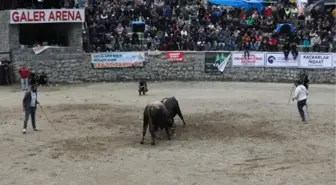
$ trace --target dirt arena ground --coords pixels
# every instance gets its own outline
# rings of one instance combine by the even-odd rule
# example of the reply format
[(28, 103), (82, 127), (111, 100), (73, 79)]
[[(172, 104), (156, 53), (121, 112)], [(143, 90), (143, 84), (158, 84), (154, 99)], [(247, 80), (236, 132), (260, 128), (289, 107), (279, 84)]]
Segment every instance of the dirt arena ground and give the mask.
[[(28, 133), (24, 136), (21, 132), (23, 125), (23, 113), (21, 104), (23, 93), (18, 87), (0, 87), (0, 185), (178, 185), (335, 185), (335, 85), (310, 85), (308, 124), (301, 124), (295, 102), (287, 103), (291, 87), (290, 84), (196, 82), (169, 82), (165, 83), (149, 83), (150, 90), (147, 96), (138, 97), (136, 83), (108, 83), (52, 87), (39, 89), (39, 98), (47, 117), (38, 108), (37, 123), (41, 131), (33, 132), (29, 121)], [(140, 145), (142, 122), (142, 113), (146, 103), (173, 95), (178, 99), (187, 124), (186, 128), (182, 129), (182, 123), (179, 118), (175, 118), (178, 125), (177, 134), (171, 141), (167, 140), (164, 132), (159, 134), (160, 139), (155, 146), (150, 146), (150, 136), (148, 132), (144, 145)]]

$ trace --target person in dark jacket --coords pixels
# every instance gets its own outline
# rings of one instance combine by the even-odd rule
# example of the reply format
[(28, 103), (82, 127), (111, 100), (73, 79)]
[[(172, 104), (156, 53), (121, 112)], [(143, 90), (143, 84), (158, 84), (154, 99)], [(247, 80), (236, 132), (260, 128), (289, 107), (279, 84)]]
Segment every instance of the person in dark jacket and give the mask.
[(34, 71), (32, 71), (29, 76), (29, 85), (32, 86), (37, 84), (37, 77)]
[(309, 79), (308, 75), (305, 70), (302, 70), (301, 74), (299, 76), (299, 80), (306, 88), (308, 90), (310, 80)]
[(40, 76), (39, 74), (38, 83), (39, 85), (44, 86), (48, 84), (48, 79), (45, 73), (46, 72), (42, 72)]
[(26, 92), (23, 99), (23, 109), (25, 113), (24, 124), (23, 134), (25, 134), (27, 130), (27, 124), (29, 117), (30, 115), (33, 129), (34, 131), (38, 131), (37, 127), (36, 129), (36, 124), (35, 119), (37, 104), (38, 106), (39, 102), (37, 99), (37, 88), (35, 85), (31, 85), (31, 90)]
[(139, 82), (138, 91), (140, 96), (141, 96), (141, 92), (144, 96), (148, 90), (146, 81), (144, 80), (140, 80)]

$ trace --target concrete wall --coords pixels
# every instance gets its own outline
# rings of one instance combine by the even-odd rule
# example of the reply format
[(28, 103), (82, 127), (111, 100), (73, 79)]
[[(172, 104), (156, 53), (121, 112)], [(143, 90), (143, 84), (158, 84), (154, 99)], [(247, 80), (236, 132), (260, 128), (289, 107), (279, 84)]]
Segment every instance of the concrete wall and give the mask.
[[(49, 49), (36, 56), (31, 49), (19, 49), (13, 51), (13, 57), (17, 66), (29, 66), (37, 72), (45, 71), (49, 76), (50, 80), (54, 82), (62, 82), (71, 83), (83, 81), (118, 81), (137, 80), (141, 78), (145, 78), (149, 80), (220, 80), (273, 82), (292, 82), (296, 79), (300, 69), (288, 68), (251, 68), (231, 67), (230, 62), (223, 74), (208, 74), (204, 73), (204, 52), (196, 52), (184, 53), (184, 63), (171, 63), (166, 61), (164, 53), (157, 56), (147, 56), (145, 67), (141, 68), (96, 69), (91, 69), (91, 61), (90, 54), (83, 53), (78, 49), (60, 48), (62, 49)], [(312, 83), (336, 83), (335, 78), (335, 69), (311, 69), (307, 70), (312, 77)]]
[(78, 49), (82, 48), (83, 44), (82, 33), (82, 24), (80, 23), (75, 23), (73, 24), (69, 24), (68, 38), (69, 42), (69, 47), (72, 47)]
[(9, 12), (7, 11), (0, 11), (0, 61), (4, 60), (8, 60), (9, 58), (9, 53), (5, 53), (10, 51), (9, 38), (9, 23), (8, 25), (9, 17)]

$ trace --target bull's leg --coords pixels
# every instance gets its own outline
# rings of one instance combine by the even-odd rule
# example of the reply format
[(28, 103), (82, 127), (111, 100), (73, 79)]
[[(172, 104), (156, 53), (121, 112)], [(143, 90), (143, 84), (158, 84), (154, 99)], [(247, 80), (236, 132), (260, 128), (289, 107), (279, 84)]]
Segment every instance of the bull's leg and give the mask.
[(151, 136), (152, 140), (151, 145), (155, 145), (155, 133), (154, 129), (150, 129)]
[(144, 140), (146, 133), (148, 125), (148, 120), (147, 119), (149, 118), (145, 117), (144, 116), (143, 130), (143, 136), (141, 141), (140, 144), (144, 144)]
[(176, 124), (174, 123), (172, 127), (172, 135), (176, 135), (175, 128), (176, 130)]
[(169, 141), (170, 139), (171, 141), (171, 137), (169, 131), (169, 127), (166, 127), (165, 130)]

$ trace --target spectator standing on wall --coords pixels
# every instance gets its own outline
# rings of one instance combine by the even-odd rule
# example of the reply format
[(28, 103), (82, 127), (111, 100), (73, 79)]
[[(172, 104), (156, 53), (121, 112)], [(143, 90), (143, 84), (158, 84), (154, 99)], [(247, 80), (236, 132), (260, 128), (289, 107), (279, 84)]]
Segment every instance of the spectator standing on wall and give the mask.
[(243, 42), (244, 56), (245, 60), (247, 58), (249, 58), (250, 54), (249, 55), (250, 44), (250, 40), (251, 40), (247, 33), (245, 33), (243, 38)]
[(29, 90), (28, 89), (28, 81), (29, 73), (29, 69), (25, 68), (27, 67), (24, 67), (20, 68), (18, 72), (19, 72), (21, 80), (21, 86), (23, 91)]

